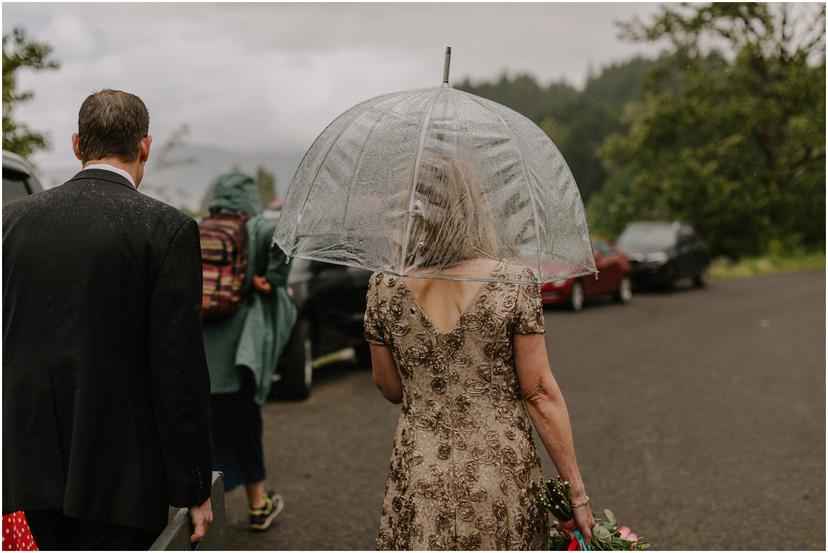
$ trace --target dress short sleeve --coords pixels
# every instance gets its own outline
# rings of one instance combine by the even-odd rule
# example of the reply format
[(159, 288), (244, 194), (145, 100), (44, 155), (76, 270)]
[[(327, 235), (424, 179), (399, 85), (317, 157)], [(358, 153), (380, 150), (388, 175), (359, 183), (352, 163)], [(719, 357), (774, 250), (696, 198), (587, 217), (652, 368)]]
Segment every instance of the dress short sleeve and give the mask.
[(381, 346), (386, 346), (385, 335), (383, 327), (380, 306), (380, 302), (377, 283), (381, 281), (382, 277), (381, 273), (374, 273), (369, 280), (367, 296), (366, 309), (364, 319), (364, 338), (368, 343)]
[(536, 284), (521, 284), (517, 286), (515, 334), (534, 334), (538, 333), (542, 334), (545, 332), (543, 308), (540, 291), (540, 286)]

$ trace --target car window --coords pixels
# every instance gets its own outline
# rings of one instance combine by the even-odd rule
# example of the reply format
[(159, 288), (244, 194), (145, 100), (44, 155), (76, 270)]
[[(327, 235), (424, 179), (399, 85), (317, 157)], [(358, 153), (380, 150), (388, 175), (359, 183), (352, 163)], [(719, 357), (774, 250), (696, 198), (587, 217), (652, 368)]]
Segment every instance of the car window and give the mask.
[(4, 168), (2, 176), (3, 181), (2, 200), (4, 205), (27, 196), (30, 194), (30, 189), (25, 175), (19, 172)]
[(688, 243), (692, 242), (695, 238), (695, 233), (692, 228), (686, 226), (682, 226), (678, 233), (678, 240), (683, 243)]
[(608, 256), (613, 254), (612, 250), (606, 242), (598, 240), (593, 241), (593, 246), (594, 250), (598, 252), (603, 256)]
[(621, 251), (638, 251), (642, 250), (647, 251), (655, 251), (671, 247), (676, 244), (676, 234), (671, 225), (661, 224), (632, 224), (627, 227), (618, 238), (616, 244)]
[(290, 258), (289, 263), (290, 268), (288, 278), (288, 284), (294, 284), (305, 281), (311, 277), (309, 268), (311, 263), (309, 260), (301, 258)]

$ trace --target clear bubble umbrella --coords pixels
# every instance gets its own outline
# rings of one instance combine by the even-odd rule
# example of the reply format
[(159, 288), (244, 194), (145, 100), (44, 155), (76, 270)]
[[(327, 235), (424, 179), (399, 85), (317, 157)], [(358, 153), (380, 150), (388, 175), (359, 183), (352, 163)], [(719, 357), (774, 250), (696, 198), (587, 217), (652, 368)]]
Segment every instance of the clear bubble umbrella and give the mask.
[(507, 277), (513, 282), (545, 282), (596, 272), (582, 201), (572, 174), (558, 149), (540, 128), (519, 113), (494, 102), (451, 88), (448, 84), (449, 47), (447, 51), (443, 86), (381, 95), (354, 106), (334, 120), (311, 145), (294, 176), (273, 239), (288, 256), (353, 266), (400, 276), (485, 281), (503, 278), (491, 273), (492, 261), (503, 261), (532, 268), (531, 276)]

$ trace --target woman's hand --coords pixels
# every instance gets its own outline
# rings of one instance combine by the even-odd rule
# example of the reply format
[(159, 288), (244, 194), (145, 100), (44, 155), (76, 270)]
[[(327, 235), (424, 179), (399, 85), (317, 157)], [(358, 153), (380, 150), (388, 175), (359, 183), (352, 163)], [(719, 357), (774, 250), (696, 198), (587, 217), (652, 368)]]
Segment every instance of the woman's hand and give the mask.
[(273, 288), (269, 281), (264, 276), (254, 275), (252, 278), (252, 283), (255, 289), (260, 293), (265, 295), (270, 294), (273, 290)]
[[(592, 533), (591, 531), (595, 523), (593, 515), (589, 503), (580, 507), (573, 508), (573, 513), (575, 520), (576, 526), (583, 536), (584, 540), (588, 546), (591, 542)], [(573, 503), (579, 503), (580, 500), (573, 498)]]

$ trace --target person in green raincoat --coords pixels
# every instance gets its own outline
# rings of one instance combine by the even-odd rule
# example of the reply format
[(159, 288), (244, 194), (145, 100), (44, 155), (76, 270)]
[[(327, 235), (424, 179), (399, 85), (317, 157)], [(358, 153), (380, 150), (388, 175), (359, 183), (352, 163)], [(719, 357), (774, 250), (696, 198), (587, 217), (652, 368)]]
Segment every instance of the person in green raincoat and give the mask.
[(235, 172), (221, 176), (216, 184), (209, 211), (247, 215), (251, 217), (246, 223), (249, 257), (244, 289), (245, 302), (238, 313), (226, 319), (203, 322), (203, 334), (211, 382), (211, 426), (213, 446), (214, 470), (223, 471), (226, 491), (244, 484), (248, 496), (250, 527), (256, 530), (266, 530), (283, 508), (283, 497), (267, 489), (263, 455), (261, 407), (267, 398), (274, 370), (296, 319), (296, 308), (285, 289), (289, 268), (285, 254), (276, 246), (271, 245), (276, 222), (261, 215), (263, 210), (256, 181), (248, 175)]

